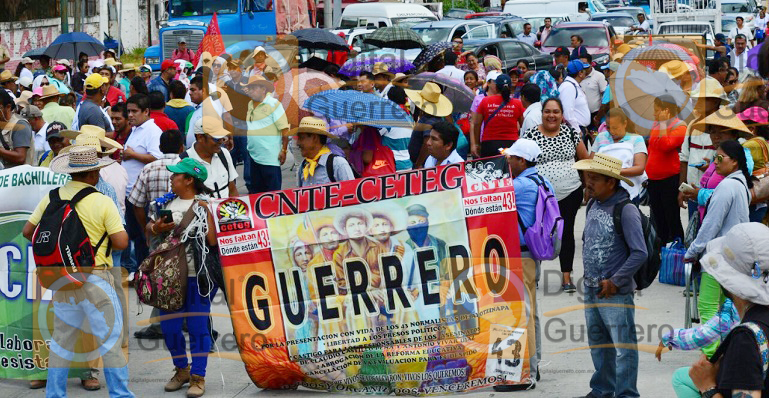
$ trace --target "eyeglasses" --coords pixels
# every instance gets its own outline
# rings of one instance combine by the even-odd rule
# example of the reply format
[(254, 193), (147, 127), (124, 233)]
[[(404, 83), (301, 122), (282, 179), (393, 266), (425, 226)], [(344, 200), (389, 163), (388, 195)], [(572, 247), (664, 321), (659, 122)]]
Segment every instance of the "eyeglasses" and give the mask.
[(718, 154), (717, 156), (716, 154), (715, 160), (714, 158), (715, 163), (721, 163), (725, 158), (729, 158), (729, 156), (728, 155), (724, 155)]

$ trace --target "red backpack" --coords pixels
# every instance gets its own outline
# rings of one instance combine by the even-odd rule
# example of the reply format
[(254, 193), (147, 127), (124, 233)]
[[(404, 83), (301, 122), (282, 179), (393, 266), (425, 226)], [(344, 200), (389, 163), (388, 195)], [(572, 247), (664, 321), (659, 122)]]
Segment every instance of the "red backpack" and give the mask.
[(392, 174), (396, 172), (396, 166), (393, 151), (388, 147), (381, 144), (381, 136), (378, 134), (372, 134), (374, 141), (375, 147), (372, 160), (363, 170), (362, 175), (364, 177)]
[(79, 288), (83, 285), (95, 263), (95, 254), (103, 242), (107, 238), (107, 256), (110, 256), (111, 244), (107, 237), (106, 231), (95, 247), (92, 245), (86, 230), (75, 209), (75, 205), (85, 197), (98, 191), (92, 187), (88, 187), (81, 190), (70, 200), (62, 200), (59, 193), (59, 188), (52, 190), (49, 195), (50, 202), (44, 212), (40, 222), (35, 229), (32, 241), (34, 259), (36, 263), (38, 276), (41, 286), (48, 288), (53, 287), (58, 290), (73, 290)]

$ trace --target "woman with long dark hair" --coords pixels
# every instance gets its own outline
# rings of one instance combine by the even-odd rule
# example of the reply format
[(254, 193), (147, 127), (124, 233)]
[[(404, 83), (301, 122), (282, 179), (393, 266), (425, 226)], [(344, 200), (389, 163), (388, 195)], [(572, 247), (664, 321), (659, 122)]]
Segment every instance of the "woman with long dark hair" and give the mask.
[(129, 97), (134, 95), (138, 93), (149, 95), (149, 92), (146, 83), (142, 77), (136, 76), (131, 80), (130, 84), (129, 93)]
[(573, 269), (573, 264), (575, 249), (574, 231), (576, 216), (583, 199), (583, 189), (579, 174), (572, 166), (575, 162), (575, 158), (582, 159), (588, 158), (588, 154), (585, 144), (580, 138), (580, 132), (565, 122), (563, 115), (563, 106), (558, 98), (550, 98), (543, 103), (542, 118), (542, 124), (532, 128), (523, 133), (521, 137), (537, 142), (542, 152), (537, 163), (537, 170), (553, 185), (561, 214), (564, 220), (564, 226), (561, 250), (559, 256), (561, 271), (563, 275), (562, 288), (565, 292), (572, 293), (577, 291), (570, 276)]
[(471, 150), (474, 156), (487, 157), (499, 154), (499, 148), (509, 148), (519, 137), (519, 126), (522, 121), (524, 109), (519, 99), (513, 98), (514, 85), (509, 75), (502, 74), (497, 77), (492, 84), (496, 87), (497, 95), (488, 96), (480, 102), (477, 112), (481, 116), (474, 119), (473, 135), (471, 135)]

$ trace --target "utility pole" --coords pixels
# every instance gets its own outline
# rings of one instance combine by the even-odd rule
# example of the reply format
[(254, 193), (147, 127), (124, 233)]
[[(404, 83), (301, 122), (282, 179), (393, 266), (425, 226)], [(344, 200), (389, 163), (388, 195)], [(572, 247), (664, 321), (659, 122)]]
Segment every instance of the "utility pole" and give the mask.
[(74, 13), (73, 11), (74, 19), (74, 27), (73, 31), (77, 32), (81, 31), (81, 0), (74, 0)]
[(152, 46), (152, 31), (151, 14), (152, 16), (151, 0), (147, 0), (146, 2), (147, 14), (147, 47)]
[(68, 18), (68, 0), (60, 0), (60, 6), (61, 28), (61, 32), (62, 34), (69, 33)]
[(119, 0), (118, 23), (118, 31), (117, 35), (118, 45), (117, 53), (118, 59), (121, 57), (122, 43), (122, 27), (123, 5), (123, 0)]
[(333, 29), (333, 9), (332, 0), (323, 0), (324, 10), (323, 8), (324, 20), (324, 29)]

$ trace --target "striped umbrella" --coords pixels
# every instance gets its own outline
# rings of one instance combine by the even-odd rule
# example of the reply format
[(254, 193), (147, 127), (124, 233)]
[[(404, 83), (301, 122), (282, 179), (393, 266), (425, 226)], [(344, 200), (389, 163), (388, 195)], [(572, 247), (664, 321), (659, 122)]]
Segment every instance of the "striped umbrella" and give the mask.
[(308, 116), (312, 116), (311, 112), (301, 106), (309, 97), (321, 91), (340, 88), (341, 84), (333, 78), (321, 72), (305, 68), (291, 69), (290, 72), (282, 74), (281, 78), (275, 83), (275, 94), (277, 99), (282, 103), (290, 125), (297, 128), (302, 117)]
[(475, 95), (471, 89), (461, 82), (448, 76), (431, 72), (423, 72), (409, 78), (409, 88), (416, 90), (421, 90), (427, 82), (432, 82), (437, 83), (442, 88), (442, 94), (446, 96), (452, 103), (454, 112), (464, 113), (470, 111)]
[(425, 44), (416, 32), (411, 29), (395, 26), (379, 28), (364, 38), (364, 43), (373, 45), (382, 48), (408, 49), (417, 48), (424, 48)]
[(315, 112), (328, 118), (350, 123), (354, 123), (378, 127), (401, 127), (412, 128), (414, 124), (413, 118), (407, 112), (394, 102), (374, 94), (369, 94), (351, 90), (327, 90), (311, 96), (304, 104), (303, 108)]
[(445, 51), (453, 46), (451, 42), (437, 42), (432, 44), (423, 50), (416, 58), (413, 63), (416, 68), (420, 69), (431, 61), (436, 57), (442, 55)]
[(340, 74), (347, 76), (356, 76), (365, 71), (372, 72), (375, 63), (384, 63), (388, 68), (388, 72), (393, 73), (406, 73), (416, 68), (412, 63), (405, 59), (400, 58), (394, 55), (390, 56), (386, 55), (381, 55), (369, 57), (365, 57), (364, 55), (360, 55), (354, 59), (349, 60), (343, 65), (339, 71)]

